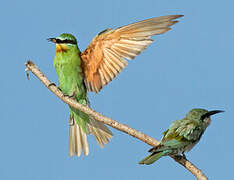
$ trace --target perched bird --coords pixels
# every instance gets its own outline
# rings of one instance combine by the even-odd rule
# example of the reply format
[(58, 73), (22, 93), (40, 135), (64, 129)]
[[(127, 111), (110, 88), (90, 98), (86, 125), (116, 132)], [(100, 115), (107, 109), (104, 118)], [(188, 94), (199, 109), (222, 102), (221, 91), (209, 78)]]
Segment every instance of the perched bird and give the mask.
[(212, 111), (208, 111), (204, 109), (192, 109), (183, 119), (174, 121), (170, 126), (163, 134), (164, 135), (160, 142), (160, 144), (150, 149), (149, 151), (151, 154), (139, 162), (139, 164), (144, 164), (149, 165), (153, 163), (162, 157), (162, 156), (173, 155), (179, 156), (182, 155), (185, 157), (184, 152), (187, 152), (191, 150), (198, 142), (209, 125), (211, 121), (210, 116), (219, 113), (223, 112), (225, 111), (216, 110)]
[[(84, 105), (89, 105), (87, 95), (88, 91), (92, 91), (97, 93), (119, 73), (127, 65), (127, 61), (123, 59), (133, 59), (144, 49), (153, 42), (150, 36), (155, 35), (162, 34), (170, 30), (170, 26), (178, 22), (174, 20), (183, 16), (181, 15), (170, 15), (149, 19), (125, 26), (115, 29), (107, 29), (99, 33), (92, 41), (88, 47), (84, 52), (80, 52), (78, 47), (76, 38), (73, 35), (65, 33), (55, 38), (49, 38), (48, 40), (56, 43), (56, 53), (54, 63), (58, 77), (59, 83), (59, 87), (64, 94), (73, 98), (78, 102)], [(75, 155), (80, 156), (82, 151), (87, 156), (89, 152), (87, 137), (87, 134), (93, 134), (101, 148), (107, 143), (112, 136), (111, 132), (103, 123), (98, 121), (84, 113), (71, 107), (70, 108), (70, 128), (69, 155), (71, 156)]]

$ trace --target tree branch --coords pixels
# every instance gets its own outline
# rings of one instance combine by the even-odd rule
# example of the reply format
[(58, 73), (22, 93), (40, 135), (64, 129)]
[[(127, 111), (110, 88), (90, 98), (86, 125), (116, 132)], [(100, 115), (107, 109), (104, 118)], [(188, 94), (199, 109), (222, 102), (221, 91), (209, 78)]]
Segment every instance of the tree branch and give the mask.
[[(154, 146), (158, 145), (159, 143), (158, 141), (151, 137), (126, 125), (120, 123), (107, 117), (106, 117), (95, 111), (86, 106), (80, 104), (76, 101), (66, 96), (64, 96), (62, 92), (54, 85), (48, 79), (38, 68), (32, 61), (28, 61), (25, 63), (27, 76), (29, 79), (28, 71), (30, 71), (52, 92), (57, 96), (64, 102), (69, 105), (85, 113), (94, 117), (95, 117), (95, 119), (100, 121), (108, 125), (140, 140), (144, 142), (149, 145)], [(174, 160), (183, 166), (189, 171), (199, 180), (208, 180), (208, 179), (201, 170), (196, 167), (196, 166), (186, 159), (182, 157), (183, 158), (174, 157), (176, 156), (171, 156)]]

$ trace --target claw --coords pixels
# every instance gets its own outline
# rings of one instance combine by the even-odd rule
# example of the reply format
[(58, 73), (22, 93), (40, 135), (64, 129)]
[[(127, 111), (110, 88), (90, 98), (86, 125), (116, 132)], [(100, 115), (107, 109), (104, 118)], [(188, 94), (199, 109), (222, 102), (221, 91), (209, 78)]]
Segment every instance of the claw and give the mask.
[(73, 94), (72, 96), (71, 96), (64, 94), (64, 97), (74, 98)]
[(51, 83), (47, 86), (49, 87), (52, 86), (56, 86), (56, 84), (55, 83)]
[(74, 99), (75, 97), (75, 93), (74, 91), (72, 95), (70, 95), (64, 94), (64, 97), (68, 97)]

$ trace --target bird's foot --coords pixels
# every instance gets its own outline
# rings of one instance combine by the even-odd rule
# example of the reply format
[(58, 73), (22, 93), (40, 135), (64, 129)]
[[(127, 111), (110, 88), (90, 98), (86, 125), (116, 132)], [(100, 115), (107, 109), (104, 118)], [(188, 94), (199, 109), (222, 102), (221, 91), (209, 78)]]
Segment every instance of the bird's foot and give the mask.
[(57, 85), (54, 83), (50, 83), (48, 86), (48, 87), (55, 86)]
[(179, 160), (183, 159), (187, 159), (184, 153), (180, 154), (182, 155), (175, 155), (174, 157)]
[(65, 97), (72, 98), (72, 100), (75, 96), (72, 95), (72, 96), (65, 94), (62, 95)]
[(74, 91), (72, 95), (70, 95), (64, 94), (64, 97), (68, 97), (74, 99), (75, 97), (75, 93)]
[(174, 157), (179, 160), (183, 158), (183, 156), (181, 155), (175, 155)]
[(185, 154), (184, 153), (183, 151), (182, 156), (184, 159), (187, 159)]
[(61, 88), (56, 86), (56, 84), (54, 83), (50, 83), (48, 86), (48, 88), (52, 86), (53, 86), (57, 87), (60, 91), (62, 91)]

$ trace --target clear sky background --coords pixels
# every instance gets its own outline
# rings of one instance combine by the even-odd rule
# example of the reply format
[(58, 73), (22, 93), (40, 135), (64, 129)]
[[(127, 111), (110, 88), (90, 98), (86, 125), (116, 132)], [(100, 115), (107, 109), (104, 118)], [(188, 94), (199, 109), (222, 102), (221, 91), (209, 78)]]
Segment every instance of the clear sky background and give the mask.
[(172, 121), (183, 118), (188, 111), (193, 108), (201, 108), (225, 110), (225, 113), (213, 116), (212, 123), (197, 146), (187, 154), (188, 159), (198, 166), (212, 180), (233, 178), (233, 151), (234, 103), (233, 99), (234, 87), (234, 45), (233, 1), (227, 1), (150, 0), (138, 1), (134, 0), (112, 1), (108, 0), (92, 1), (25, 1), (9, 1), (1, 1), (0, 11), (1, 53), (0, 89), (1, 95), (0, 108), (0, 179), (5, 180), (19, 179), (30, 180), (58, 180), (75, 179), (96, 180), (163, 179), (195, 179), (191, 173), (168, 157), (164, 157), (151, 166), (141, 166), (136, 163), (147, 155), (147, 151), (150, 147), (142, 142), (112, 128), (114, 137), (104, 149), (99, 148), (93, 137), (89, 137), (90, 147), (90, 156), (71, 159), (68, 155), (69, 113), (68, 107), (54, 95), (36, 78), (30, 73), (30, 82), (26, 79), (24, 62), (29, 59), (33, 60), (49, 79), (57, 84), (57, 78), (53, 63), (55, 52), (55, 45), (47, 42), (46, 38), (55, 37), (64, 32), (73, 33), (77, 38), (80, 49), (84, 50), (96, 34), (107, 28), (114, 28), (148, 18), (172, 14), (184, 14), (179, 23), (173, 26), (171, 31), (163, 35), (153, 37), (155, 42), (126, 67), (120, 75), (98, 94), (89, 93), (92, 108), (101, 113), (141, 131), (159, 140), (163, 131), (167, 129)]

